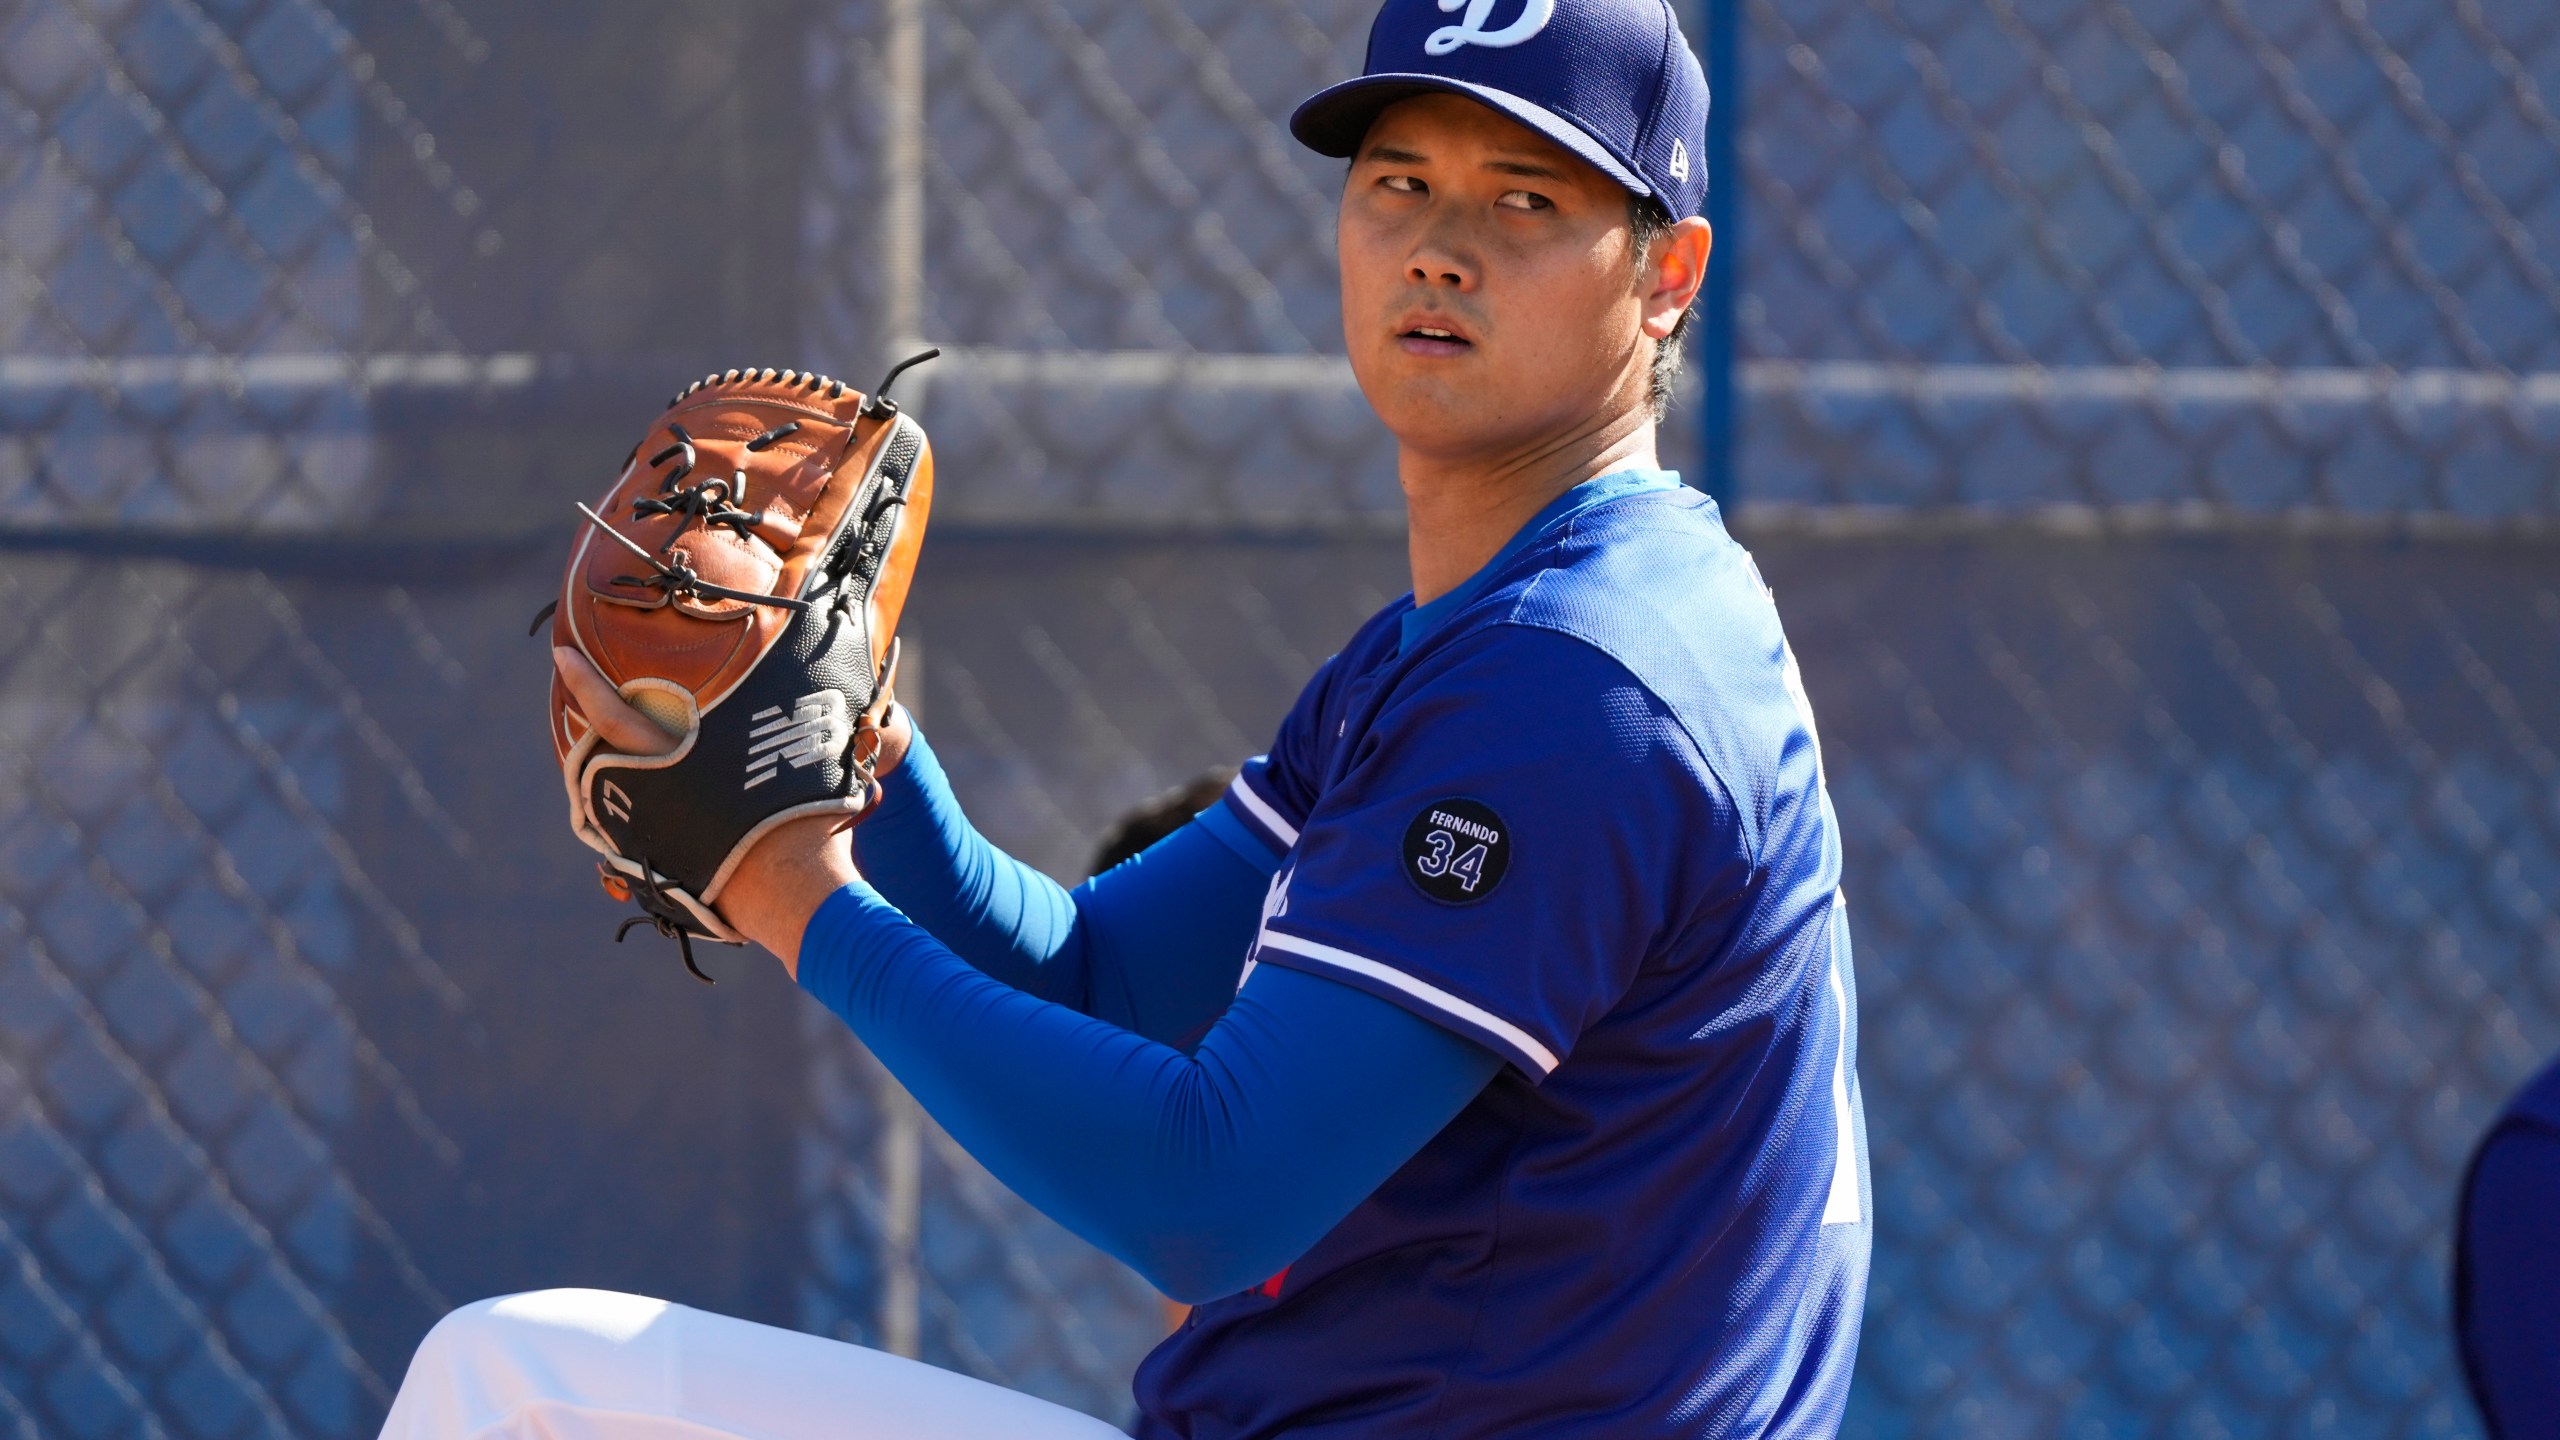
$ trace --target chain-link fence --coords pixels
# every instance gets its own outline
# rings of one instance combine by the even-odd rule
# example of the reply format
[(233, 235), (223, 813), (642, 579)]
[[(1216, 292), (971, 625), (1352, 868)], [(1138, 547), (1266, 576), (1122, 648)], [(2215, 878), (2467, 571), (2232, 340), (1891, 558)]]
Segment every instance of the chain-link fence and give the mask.
[(1827, 737), (1861, 913), (1862, 1020), (1880, 1223), (1856, 1434), (2470, 1434), (2444, 1321), (2451, 1188), (2487, 1114), (2560, 1037), (2560, 804), (2553, 657), (2560, 652), (2560, 369), (2550, 349), (2560, 308), (2560, 133), (2544, 98), (2560, 75), (2560, 17), (2530, 6), (2183, 0), (1940, 5), (1901, 0), (1746, 0), (1732, 17), (1747, 85), (1733, 371), (1743, 421), (1727, 473), (1785, 605)]
[[(552, 586), (563, 517), (675, 381), (736, 363), (816, 365), (860, 382), (911, 342), (947, 347), (911, 394), (941, 457), (936, 536), (912, 613), (918, 702), (975, 818), (1015, 853), (1071, 878), (1120, 808), (1257, 747), (1314, 664), (1404, 583), (1390, 448), (1341, 364), (1329, 241), (1336, 168), (1286, 142), (1287, 107), (1358, 64), (1370, 0), (620, 0), (514, 6), (489, 0), (24, 0), (0, 13), (0, 732), (0, 1432), (43, 1436), (365, 1434), (421, 1332), (450, 1302), (545, 1284), (613, 1285), (900, 1350), (1116, 1417), (1161, 1314), (1145, 1286), (1006, 1195), (766, 964), (723, 955), (705, 992), (653, 946), (611, 946), (537, 729), (508, 722), (547, 662), (521, 627)], [(1704, 389), (1735, 388), (1737, 423), (1704, 444), (1684, 399), (1667, 451), (1726, 487), (1785, 609), (1826, 734), (1856, 898), (1879, 1235), (1854, 1434), (2467, 1434), (2441, 1317), (2450, 1183), (2496, 1097), (2560, 1036), (2560, 568), (2552, 261), (2560, 240), (2560, 18), (2529, 6), (2300, 0), (1739, 0), (1691, 15), (1693, 36), (1724, 36), (1732, 161), (1717, 177), (1733, 326), (1700, 342)]]
[(1748, 119), (1741, 129), (1747, 292), (1736, 310), (1751, 424), (1737, 470), (1753, 501), (1791, 506), (2050, 507), (2551, 521), (2560, 509), (2553, 440), (2560, 431), (2560, 128), (2544, 96), (2560, 69), (2560, 35), (2547, 8), (2519, 3), (2369, 4), (2362, 0), (1996, 0), (1954, 6), (1907, 0), (1743, 0)]
[(1763, 547), (1822, 707), (1860, 918), (1863, 1054), (1878, 1197), (1877, 1257), (1855, 1414), (1858, 1434), (2470, 1434), (2444, 1317), (2453, 1178), (2496, 1104), (2560, 1039), (2560, 789), (2549, 717), (2560, 712), (2560, 596), (2548, 546), (2483, 544), (2396, 550), (2355, 542), (2122, 544), (2018, 537)]

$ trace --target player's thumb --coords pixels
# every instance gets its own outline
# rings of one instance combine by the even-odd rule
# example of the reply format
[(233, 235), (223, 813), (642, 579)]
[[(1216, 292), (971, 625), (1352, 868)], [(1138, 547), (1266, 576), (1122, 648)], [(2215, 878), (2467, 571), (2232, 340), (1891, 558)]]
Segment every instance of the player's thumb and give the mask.
[(681, 738), (670, 733), (644, 712), (627, 702), (584, 654), (571, 646), (555, 646), (552, 653), (562, 682), (605, 745), (619, 752), (647, 757), (673, 751)]

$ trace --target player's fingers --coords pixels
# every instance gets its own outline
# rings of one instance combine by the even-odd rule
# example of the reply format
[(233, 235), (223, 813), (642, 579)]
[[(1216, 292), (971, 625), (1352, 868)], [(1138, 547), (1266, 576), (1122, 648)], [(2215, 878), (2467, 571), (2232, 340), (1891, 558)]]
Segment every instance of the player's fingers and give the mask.
[(875, 777), (885, 776), (896, 769), (909, 747), (913, 733), (912, 717), (896, 697), (896, 686), (903, 649), (903, 637), (893, 639), (888, 650), (880, 685), (871, 709), (864, 718), (864, 723), (879, 732), (871, 770)]
[(556, 646), (553, 651), (555, 663), (564, 685), (607, 746), (622, 753), (646, 756), (662, 754), (674, 749), (679, 740), (644, 713), (624, 700), (613, 686), (580, 651), (572, 647)]
[(881, 740), (878, 757), (873, 768), (874, 776), (885, 776), (895, 770), (910, 747), (913, 736), (912, 719), (905, 706), (893, 702), (884, 721), (880, 726)]
[(827, 833), (832, 835), (850, 832), (872, 813), (881, 802), (884, 792), (881, 783), (875, 780), (867, 788), (862, 803), (858, 809), (843, 814)]

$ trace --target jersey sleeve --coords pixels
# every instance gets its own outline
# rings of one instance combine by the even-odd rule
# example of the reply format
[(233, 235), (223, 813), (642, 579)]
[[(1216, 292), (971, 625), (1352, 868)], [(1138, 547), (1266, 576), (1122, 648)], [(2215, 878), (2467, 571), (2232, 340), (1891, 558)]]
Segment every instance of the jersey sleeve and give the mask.
[(1665, 936), (1741, 894), (1751, 865), (1731, 804), (1665, 706), (1612, 658), (1580, 639), (1528, 626), (1494, 625), (1459, 639), (1403, 676), (1298, 827), (1293, 854), (1267, 895), (1253, 960), (1313, 972), (1366, 990), (1489, 1047), (1536, 1080), (1555, 1069), (1587, 1027), (1611, 1010)]

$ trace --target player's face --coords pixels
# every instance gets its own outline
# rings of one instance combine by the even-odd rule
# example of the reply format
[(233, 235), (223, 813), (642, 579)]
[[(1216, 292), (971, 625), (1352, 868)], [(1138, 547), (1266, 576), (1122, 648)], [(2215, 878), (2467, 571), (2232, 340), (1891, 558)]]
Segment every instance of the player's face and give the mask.
[(1349, 358), (1366, 398), (1403, 445), (1449, 459), (1524, 456), (1627, 420), (1642, 410), (1651, 348), (1645, 337), (1660, 278), (1635, 266), (1626, 192), (1603, 173), (1528, 128), (1460, 95), (1433, 94), (1398, 102), (1379, 115), (1354, 158), (1342, 198), (1338, 225), (1342, 299)]

